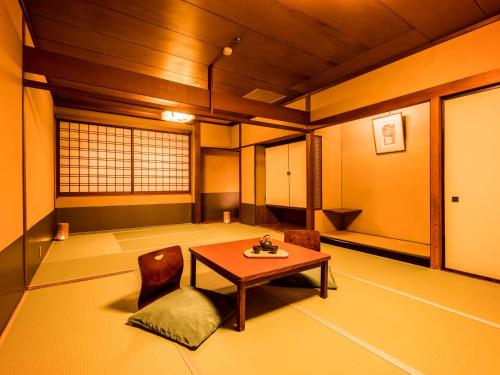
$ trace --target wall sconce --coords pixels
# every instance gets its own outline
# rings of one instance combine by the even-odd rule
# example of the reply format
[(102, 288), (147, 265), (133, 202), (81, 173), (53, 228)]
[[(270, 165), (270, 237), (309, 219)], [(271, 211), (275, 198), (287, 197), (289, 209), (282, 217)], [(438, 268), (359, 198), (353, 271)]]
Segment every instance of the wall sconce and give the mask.
[(184, 123), (192, 121), (194, 119), (194, 115), (187, 114), (179, 112), (169, 111), (163, 111), (161, 115), (161, 119), (165, 121)]
[(69, 223), (58, 223), (57, 227), (57, 231), (56, 235), (54, 239), (58, 241), (62, 241), (68, 238), (69, 234)]

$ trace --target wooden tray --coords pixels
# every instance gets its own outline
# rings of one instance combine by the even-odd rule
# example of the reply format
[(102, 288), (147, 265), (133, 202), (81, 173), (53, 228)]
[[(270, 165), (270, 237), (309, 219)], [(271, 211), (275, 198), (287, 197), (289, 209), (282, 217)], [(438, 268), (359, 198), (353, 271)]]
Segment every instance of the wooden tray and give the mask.
[(286, 250), (280, 249), (279, 248), (276, 254), (272, 254), (266, 251), (262, 251), (258, 254), (254, 253), (254, 252), (253, 248), (249, 248), (244, 251), (244, 256), (248, 258), (288, 258), (289, 254)]

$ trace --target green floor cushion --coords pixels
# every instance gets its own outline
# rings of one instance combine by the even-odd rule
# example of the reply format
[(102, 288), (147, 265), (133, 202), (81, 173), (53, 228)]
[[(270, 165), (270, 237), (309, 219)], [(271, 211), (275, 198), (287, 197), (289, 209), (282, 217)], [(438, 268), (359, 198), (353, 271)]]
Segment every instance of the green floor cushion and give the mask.
[(183, 287), (168, 294), (143, 308), (129, 318), (127, 322), (156, 333), (193, 349), (197, 348), (201, 344), (227, 320), (235, 311), (235, 300), (228, 296), (211, 291), (189, 287)]
[[(321, 269), (318, 267), (295, 274), (272, 280), (270, 282), (271, 285), (289, 287), (315, 288), (319, 288), (321, 285)], [(338, 289), (330, 267), (328, 267), (328, 289)]]

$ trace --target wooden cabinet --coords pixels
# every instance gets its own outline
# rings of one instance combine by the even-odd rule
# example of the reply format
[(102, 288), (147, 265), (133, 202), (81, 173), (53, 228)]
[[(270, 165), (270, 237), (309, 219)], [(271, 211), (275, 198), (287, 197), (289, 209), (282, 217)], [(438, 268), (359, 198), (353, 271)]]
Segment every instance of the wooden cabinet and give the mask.
[(266, 148), (266, 204), (287, 207), (306, 207), (306, 146), (305, 141), (301, 141), (288, 144), (271, 147)]

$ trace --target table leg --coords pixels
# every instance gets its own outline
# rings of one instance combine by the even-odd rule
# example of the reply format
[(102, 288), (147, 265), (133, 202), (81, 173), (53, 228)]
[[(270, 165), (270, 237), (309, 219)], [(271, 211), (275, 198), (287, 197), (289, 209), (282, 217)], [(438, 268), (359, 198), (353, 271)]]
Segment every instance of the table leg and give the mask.
[(192, 253), (191, 252), (190, 269), (190, 284), (192, 287), (196, 287), (196, 256)]
[(321, 264), (321, 287), (320, 294), (321, 298), (327, 298), (328, 294), (328, 261), (326, 261)]
[(237, 284), (237, 299), (236, 320), (237, 330), (241, 332), (245, 330), (245, 323), (246, 301), (246, 287), (243, 285), (239, 284), (238, 286)]

